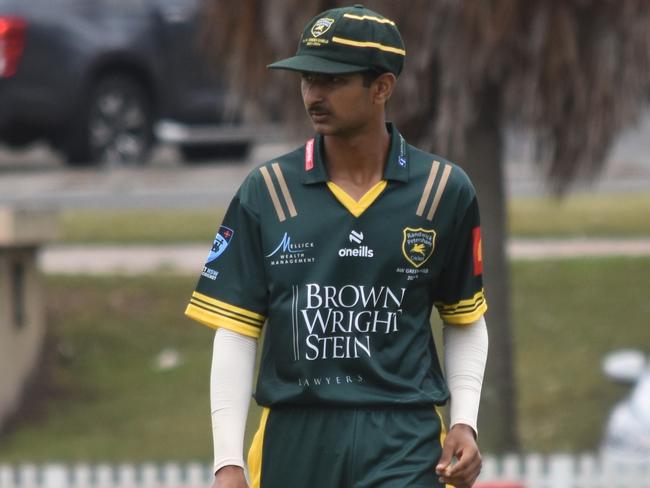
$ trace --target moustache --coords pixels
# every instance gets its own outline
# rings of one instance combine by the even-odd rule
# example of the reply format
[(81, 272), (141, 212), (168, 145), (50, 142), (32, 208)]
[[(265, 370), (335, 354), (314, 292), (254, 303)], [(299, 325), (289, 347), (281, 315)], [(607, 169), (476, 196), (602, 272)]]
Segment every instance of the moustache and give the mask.
[(326, 115), (330, 114), (329, 110), (328, 110), (322, 105), (318, 104), (314, 104), (307, 107), (307, 112), (311, 115)]

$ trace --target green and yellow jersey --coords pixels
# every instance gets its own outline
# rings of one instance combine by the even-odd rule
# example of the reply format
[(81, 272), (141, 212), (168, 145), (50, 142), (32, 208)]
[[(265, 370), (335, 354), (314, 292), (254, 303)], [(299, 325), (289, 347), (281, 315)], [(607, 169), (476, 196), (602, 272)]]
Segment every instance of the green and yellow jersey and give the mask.
[(321, 135), (292, 152), (257, 168), (242, 183), (227, 212), (185, 314), (212, 328), (222, 327), (256, 338), (265, 333), (256, 397), (260, 405), (381, 406), (443, 404), (449, 395), (437, 357), (428, 318), (434, 305), (445, 322), (461, 326), (476, 321), (487, 309), (483, 289), (479, 212), (474, 187), (459, 166), (409, 145), (390, 123), (391, 144), (383, 179), (357, 202), (328, 179)]

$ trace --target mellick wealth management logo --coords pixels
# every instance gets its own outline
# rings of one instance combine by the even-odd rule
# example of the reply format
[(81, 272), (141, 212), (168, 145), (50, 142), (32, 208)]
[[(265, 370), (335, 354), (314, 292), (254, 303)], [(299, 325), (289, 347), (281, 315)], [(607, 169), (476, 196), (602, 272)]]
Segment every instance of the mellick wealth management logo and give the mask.
[(310, 255), (315, 247), (314, 242), (302, 242), (294, 243), (290, 235), (286, 231), (278, 244), (270, 253), (265, 256), (267, 258), (272, 258), (270, 264), (271, 266), (295, 264), (311, 263), (315, 262), (315, 257)]

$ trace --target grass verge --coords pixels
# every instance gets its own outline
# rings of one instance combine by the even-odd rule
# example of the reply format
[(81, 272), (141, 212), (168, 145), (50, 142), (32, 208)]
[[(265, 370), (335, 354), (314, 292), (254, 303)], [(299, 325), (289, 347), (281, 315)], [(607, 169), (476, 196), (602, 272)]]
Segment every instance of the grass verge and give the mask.
[[(650, 219), (644, 218), (650, 206), (650, 193), (607, 195), (594, 194), (570, 196), (563, 200), (557, 200), (550, 197), (513, 198), (509, 203), (509, 227), (511, 235), (518, 237), (561, 237), (580, 236), (597, 237), (606, 236), (629, 237), (650, 235)], [(215, 211), (201, 210), (67, 210), (61, 214), (62, 241), (69, 243), (164, 243), (187, 242), (207, 243), (211, 241), (223, 216), (223, 209)]]
[(571, 195), (561, 201), (551, 197), (522, 197), (511, 199), (508, 205), (509, 215), (509, 228), (511, 235), (518, 237), (561, 237), (574, 236), (597, 237), (633, 237), (650, 235), (650, 219), (644, 217), (650, 208), (650, 193), (633, 193), (629, 194), (581, 194)]
[(123, 243), (164, 244), (180, 242), (193, 242), (206, 244), (211, 242), (223, 218), (224, 210), (211, 211), (203, 210), (130, 210), (66, 210), (60, 216), (61, 232), (61, 241), (65, 243)]
[[(48, 315), (55, 353), (49, 365), (49, 386), (0, 442), (0, 462), (85, 461), (211, 460), (208, 384), (212, 331), (183, 318), (182, 311), (196, 280), (190, 278), (159, 274), (135, 277), (47, 277)], [(620, 347), (650, 347), (650, 331), (646, 326), (650, 308), (646, 295), (650, 258), (620, 259), (520, 262), (513, 264), (514, 341), (516, 346), (516, 373), (522, 445), (526, 451), (544, 452), (593, 450), (597, 447), (608, 411), (628, 390), (608, 382), (600, 373), (600, 361), (604, 353)], [(161, 350), (171, 347), (177, 349), (183, 360), (178, 368), (162, 372), (154, 369), (154, 359)], [(253, 409), (249, 423), (247, 443), (255, 429), (257, 409)], [(490, 453), (491, 439), (481, 437), (483, 452)]]
[(618, 348), (635, 347), (650, 353), (650, 329), (646, 326), (650, 311), (650, 303), (647, 299), (647, 286), (650, 269), (650, 258), (611, 258), (594, 260), (515, 262), (513, 272), (513, 314), (515, 322), (516, 374), (519, 397), (520, 432), (524, 448), (529, 451), (544, 452), (593, 450), (597, 447), (608, 414), (613, 404), (629, 391), (627, 387), (616, 385), (604, 378), (599, 367), (604, 354)]

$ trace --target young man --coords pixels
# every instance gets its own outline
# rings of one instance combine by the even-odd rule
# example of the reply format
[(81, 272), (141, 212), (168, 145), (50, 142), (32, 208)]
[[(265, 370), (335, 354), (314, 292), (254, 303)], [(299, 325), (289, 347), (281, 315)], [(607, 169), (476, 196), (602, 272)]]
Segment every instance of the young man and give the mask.
[[(394, 126), (385, 122), (385, 108), (404, 64), (404, 45), (395, 23), (359, 5), (326, 11), (310, 21), (303, 32), (296, 56), (268, 66), (300, 72), (302, 97), (316, 135), (297, 150), (262, 165), (247, 177), (229, 206), (186, 314), (215, 330), (211, 391), (215, 457), (215, 488), (247, 488), (242, 452), (245, 422), (251, 392), (257, 338), (265, 334), (255, 399), (265, 409), (247, 461), (252, 488), (386, 488), (472, 486), (482, 465), (476, 442), (476, 421), (487, 348), (479, 214), (474, 189), (464, 172), (452, 163), (408, 145)], [(428, 321), (434, 305), (444, 321), (446, 382), (439, 364)], [(451, 429), (447, 434), (436, 407), (445, 403), (451, 394)]]

